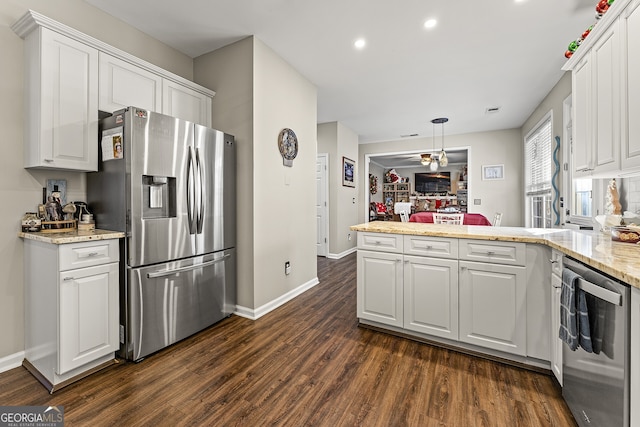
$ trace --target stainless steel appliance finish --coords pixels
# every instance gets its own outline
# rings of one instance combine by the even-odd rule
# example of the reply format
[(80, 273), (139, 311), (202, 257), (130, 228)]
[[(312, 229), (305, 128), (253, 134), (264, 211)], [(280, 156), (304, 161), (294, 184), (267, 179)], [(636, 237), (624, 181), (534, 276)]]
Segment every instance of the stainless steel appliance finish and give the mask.
[[(129, 106), (100, 121), (100, 144), (99, 171), (87, 174), (87, 195), (99, 228), (126, 232), (126, 236), (121, 249), (127, 264), (122, 263), (121, 280), (121, 357), (137, 360), (205, 328), (231, 314), (235, 309), (236, 288), (235, 259), (235, 144), (233, 136), (183, 120)], [(112, 158), (107, 147), (114, 137), (122, 141), (122, 158)]]
[(566, 256), (563, 261), (564, 266), (579, 274), (578, 287), (586, 293), (590, 323), (599, 322), (591, 331), (592, 341), (601, 339), (601, 350), (599, 354), (589, 353), (580, 347), (572, 352), (567, 345), (563, 345), (563, 396), (579, 426), (629, 426), (629, 410), (630, 318), (630, 287)]

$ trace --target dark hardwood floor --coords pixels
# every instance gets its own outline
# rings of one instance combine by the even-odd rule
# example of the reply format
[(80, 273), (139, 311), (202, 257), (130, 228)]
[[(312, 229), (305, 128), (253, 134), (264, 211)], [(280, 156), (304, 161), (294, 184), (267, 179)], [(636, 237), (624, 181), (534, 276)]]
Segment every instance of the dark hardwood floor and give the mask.
[(234, 316), (137, 364), (126, 362), (112, 366), (51, 395), (22, 367), (0, 374), (0, 405), (64, 405), (65, 421), (68, 426), (424, 426), (576, 426), (552, 377), (358, 327), (356, 316), (356, 256), (352, 254), (340, 260), (317, 259), (320, 284), (285, 305), (255, 321)]

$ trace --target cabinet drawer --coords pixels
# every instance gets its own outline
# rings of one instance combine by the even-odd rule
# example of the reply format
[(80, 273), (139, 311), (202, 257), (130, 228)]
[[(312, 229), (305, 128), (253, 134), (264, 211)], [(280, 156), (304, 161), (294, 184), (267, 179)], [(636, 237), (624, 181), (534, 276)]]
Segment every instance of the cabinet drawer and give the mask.
[(554, 249), (555, 250), (552, 250), (551, 258), (550, 263), (551, 261), (551, 267), (552, 273), (560, 277), (562, 277), (563, 262), (563, 253), (558, 251)]
[(95, 241), (60, 245), (59, 254), (60, 271), (72, 269), (81, 268), (110, 263), (119, 261), (119, 247), (117, 239)]
[(516, 265), (524, 266), (526, 258), (526, 244), (515, 242), (503, 242), (476, 240), (460, 240), (459, 245), (460, 259), (473, 261), (493, 263), (496, 264)]
[(443, 258), (456, 259), (458, 258), (458, 239), (441, 238), (407, 235), (404, 238), (404, 252), (405, 254)]
[(366, 233), (358, 232), (358, 248), (370, 250), (397, 253), (403, 253), (403, 236), (401, 235), (378, 233)]

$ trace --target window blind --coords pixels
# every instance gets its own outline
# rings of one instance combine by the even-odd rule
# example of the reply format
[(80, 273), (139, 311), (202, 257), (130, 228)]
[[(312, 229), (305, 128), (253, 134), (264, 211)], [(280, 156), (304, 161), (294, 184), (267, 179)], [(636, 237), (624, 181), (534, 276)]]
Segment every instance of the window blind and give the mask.
[(551, 151), (552, 142), (551, 137), (551, 115), (543, 123), (526, 137), (525, 144), (525, 191), (527, 196), (546, 193), (551, 191), (552, 170), (551, 165), (552, 164)]

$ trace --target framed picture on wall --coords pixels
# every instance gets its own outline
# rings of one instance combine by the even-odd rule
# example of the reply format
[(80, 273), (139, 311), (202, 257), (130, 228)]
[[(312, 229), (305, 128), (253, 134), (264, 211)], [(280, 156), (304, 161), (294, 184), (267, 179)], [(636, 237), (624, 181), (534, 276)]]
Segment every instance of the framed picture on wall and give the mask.
[(355, 161), (345, 157), (343, 157), (343, 186), (351, 187), (355, 187)]
[(504, 165), (482, 165), (482, 180), (504, 180)]

